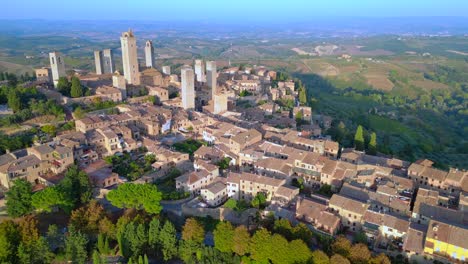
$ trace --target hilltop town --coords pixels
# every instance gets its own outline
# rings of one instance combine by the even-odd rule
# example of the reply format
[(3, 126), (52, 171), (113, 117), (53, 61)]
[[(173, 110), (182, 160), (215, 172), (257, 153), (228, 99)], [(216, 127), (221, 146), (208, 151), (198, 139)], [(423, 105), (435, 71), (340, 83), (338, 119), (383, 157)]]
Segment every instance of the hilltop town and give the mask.
[(376, 254), (383, 252), (394, 258), (400, 256), (411, 261), (434, 260), (445, 262), (465, 262), (468, 254), (468, 171), (452, 168), (447, 171), (434, 167), (432, 161), (425, 159), (410, 162), (378, 153), (370, 142), (360, 149), (342, 147), (327, 134), (335, 117), (313, 113), (304, 84), (286, 74), (261, 65), (219, 66), (216, 61), (195, 60), (192, 65), (184, 65), (176, 69), (158, 64), (152, 41), (145, 41), (143, 65), (138, 60), (136, 35), (130, 30), (121, 34), (123, 71), (119, 72), (114, 64), (113, 50), (94, 51), (95, 72), (67, 72), (64, 54), (54, 51), (49, 54), (50, 66), (36, 69), (36, 78), (27, 84), (64, 109), (65, 121), (73, 123), (73, 127), (45, 135), (26, 148), (13, 150), (0, 156), (0, 185), (8, 200), (8, 193), (19, 179), (31, 183), (33, 193), (40, 193), (61, 183), (71, 167), (86, 173), (93, 190), (92, 196), (109, 212), (117, 212), (121, 209), (106, 195), (128, 183), (156, 186), (162, 194), (162, 211), (174, 218), (207, 218), (229, 221), (234, 225), (244, 225), (252, 231), (266, 219), (287, 220), (293, 227), (303, 223), (317, 238), (314, 247), (321, 248), (325, 241), (341, 235), (365, 243)]

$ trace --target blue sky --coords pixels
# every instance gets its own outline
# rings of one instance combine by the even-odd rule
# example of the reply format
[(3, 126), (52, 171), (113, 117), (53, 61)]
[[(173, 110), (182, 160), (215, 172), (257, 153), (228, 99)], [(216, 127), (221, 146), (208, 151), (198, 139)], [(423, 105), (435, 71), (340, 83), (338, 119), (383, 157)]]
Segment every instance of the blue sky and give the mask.
[(246, 19), (251, 20), (312, 20), (316, 18), (351, 17), (390, 17), (413, 16), (468, 16), (468, 0), (318, 0), (190, 0), (56, 0), (6, 0), (1, 3), (2, 10), (0, 18), (9, 19), (27, 19), (38, 18), (45, 19), (90, 20), (154, 20), (158, 21), (187, 20), (199, 20), (233, 21)]

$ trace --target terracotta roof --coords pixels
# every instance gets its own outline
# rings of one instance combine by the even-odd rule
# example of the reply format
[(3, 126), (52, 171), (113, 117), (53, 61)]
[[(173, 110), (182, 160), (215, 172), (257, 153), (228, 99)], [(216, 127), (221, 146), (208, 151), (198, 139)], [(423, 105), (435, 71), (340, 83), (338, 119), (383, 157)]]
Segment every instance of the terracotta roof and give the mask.
[(280, 186), (275, 193), (275, 196), (281, 196), (289, 199), (291, 197), (299, 193), (299, 188), (291, 186)]
[(383, 225), (397, 230), (401, 233), (405, 233), (408, 231), (409, 225), (410, 224), (408, 220), (403, 219), (390, 215), (385, 215), (383, 219)]
[(53, 148), (48, 145), (44, 144), (45, 145), (41, 145), (32, 147), (32, 149), (40, 153), (41, 154), (48, 154), (53, 152), (54, 151)]
[(342, 196), (338, 194), (334, 194), (331, 198), (329, 204), (345, 210), (353, 212), (360, 215), (364, 215), (368, 207), (369, 207), (368, 204), (364, 203)]
[(250, 173), (243, 173), (239, 174), (235, 173), (230, 173), (228, 176), (228, 182), (234, 182), (236, 183), (245, 181), (250, 182), (259, 183), (257, 184), (262, 184), (279, 187), (280, 186), (284, 184), (285, 180), (283, 179), (277, 179), (265, 176), (258, 175)]
[(380, 226), (382, 224), (384, 216), (384, 214), (377, 212), (369, 210), (368, 209), (364, 215), (364, 221)]
[(414, 252), (419, 253), (417, 254), (422, 254), (424, 249), (425, 232), (409, 227), (407, 235), (404, 241), (403, 248), (405, 251)]
[(204, 189), (212, 193), (212, 194), (216, 194), (224, 190), (226, 190), (226, 184), (220, 181), (216, 181), (210, 184), (206, 187)]
[(7, 172), (14, 172), (20, 170), (25, 169), (29, 167), (35, 166), (40, 164), (42, 162), (34, 155), (30, 155), (23, 157), (16, 160), (12, 162), (8, 168)]
[(437, 241), (445, 242), (445, 243), (460, 247), (464, 249), (468, 249), (468, 240), (466, 239), (468, 236), (468, 229), (432, 220), (431, 219), (428, 226), (426, 238), (431, 238)]
[(254, 129), (253, 129), (248, 130), (248, 131), (240, 133), (235, 136), (231, 138), (231, 140), (241, 145), (244, 145), (250, 142), (253, 138), (260, 137), (261, 139), (261, 133)]
[(267, 159), (262, 159), (258, 160), (255, 164), (256, 167), (265, 168), (263, 169), (274, 171), (278, 171), (286, 175), (290, 175), (291, 173), (291, 166), (287, 165), (285, 160), (281, 159), (273, 158), (265, 158)]

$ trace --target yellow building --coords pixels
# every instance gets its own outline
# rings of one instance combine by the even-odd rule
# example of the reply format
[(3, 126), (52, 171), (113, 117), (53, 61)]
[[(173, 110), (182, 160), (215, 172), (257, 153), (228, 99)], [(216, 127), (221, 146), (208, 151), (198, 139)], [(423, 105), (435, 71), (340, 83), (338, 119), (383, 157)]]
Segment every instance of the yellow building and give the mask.
[(437, 255), (441, 256), (446, 257), (452, 260), (460, 260), (464, 262), (468, 259), (468, 240), (466, 239), (468, 236), (468, 229), (432, 220), (429, 223), (429, 224), (424, 247), (424, 253), (432, 255)]

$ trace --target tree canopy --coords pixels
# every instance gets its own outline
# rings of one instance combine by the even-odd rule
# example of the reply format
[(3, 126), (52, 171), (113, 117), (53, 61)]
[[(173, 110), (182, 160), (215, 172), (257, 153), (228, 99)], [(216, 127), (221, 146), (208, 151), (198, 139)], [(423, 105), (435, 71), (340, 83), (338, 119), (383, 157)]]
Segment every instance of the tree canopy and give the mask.
[(50, 212), (57, 206), (66, 211), (70, 211), (73, 206), (70, 200), (66, 199), (65, 194), (60, 191), (58, 187), (48, 187), (43, 190), (35, 193), (32, 196), (32, 204), (34, 208), (41, 211)]
[(13, 217), (17, 217), (22, 216), (29, 213), (33, 211), (32, 200), (32, 184), (25, 179), (18, 179), (13, 181), (13, 185), (6, 194), (6, 205), (8, 214)]
[(224, 221), (218, 223), (213, 233), (214, 237), (215, 248), (222, 252), (232, 252), (234, 244), (234, 228), (230, 222), (224, 222)]
[(205, 231), (202, 225), (194, 218), (188, 218), (186, 221), (182, 231), (182, 239), (186, 241), (192, 241), (200, 244), (204, 242), (205, 236)]
[(107, 198), (111, 203), (113, 205), (119, 208), (133, 208), (139, 210), (143, 210), (151, 214), (158, 214), (162, 209), (160, 202), (162, 198), (162, 194), (158, 190), (156, 186), (152, 184), (139, 184), (126, 183), (119, 185), (117, 189), (113, 190), (108, 193)]

